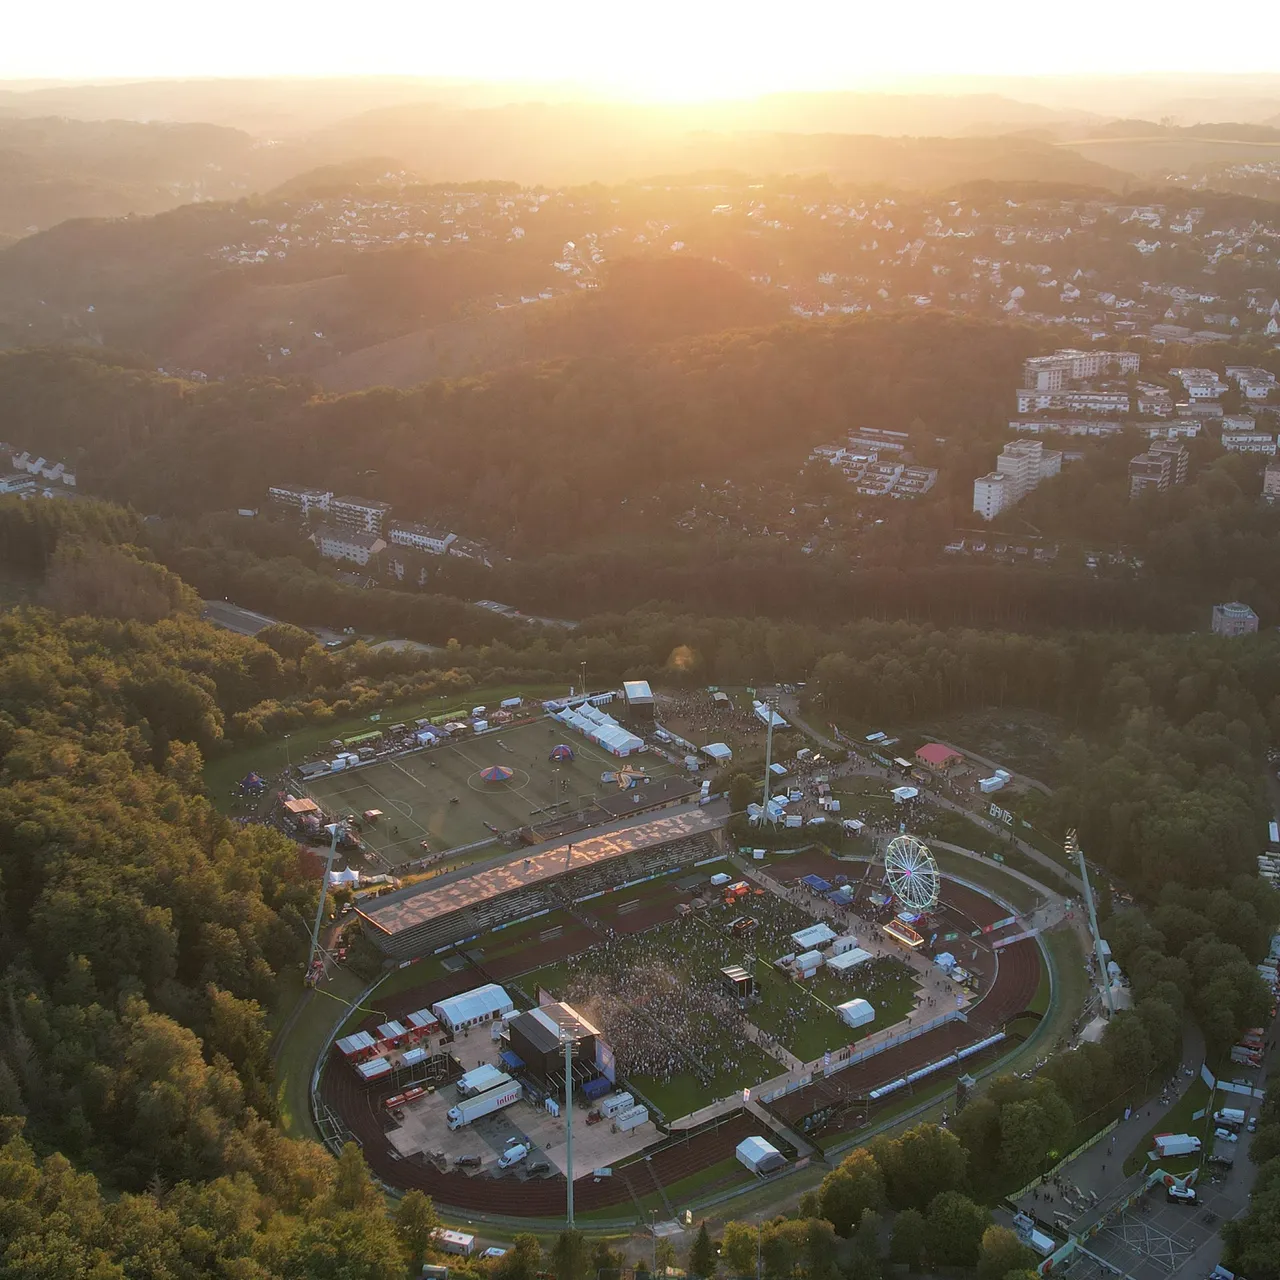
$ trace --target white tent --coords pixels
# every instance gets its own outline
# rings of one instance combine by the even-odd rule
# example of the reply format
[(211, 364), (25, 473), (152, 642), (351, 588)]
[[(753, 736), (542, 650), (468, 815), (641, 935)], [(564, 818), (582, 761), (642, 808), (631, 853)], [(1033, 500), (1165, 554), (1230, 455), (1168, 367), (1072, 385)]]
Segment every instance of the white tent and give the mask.
[(715, 742), (702, 747), (702, 753), (715, 762), (724, 762), (732, 760), (732, 751), (724, 742)]
[(839, 975), (846, 975), (859, 966), (872, 959), (872, 954), (860, 948), (856, 948), (831, 957), (826, 962), (827, 967)]
[(838, 936), (829, 926), (823, 923), (818, 923), (790, 935), (792, 941), (798, 950), (805, 950), (822, 947), (829, 943)]
[(874, 1020), (876, 1012), (869, 1002), (861, 998), (856, 998), (837, 1007), (837, 1011), (843, 1021), (852, 1028), (862, 1026)]
[(334, 888), (349, 885), (358, 885), (360, 881), (360, 872), (353, 868), (338, 870), (329, 872), (329, 885)]
[(491, 983), (432, 1004), (432, 1013), (451, 1031), (504, 1016), (514, 1011), (514, 1003), (502, 987)]
[(780, 1151), (761, 1136), (751, 1136), (739, 1143), (735, 1152), (736, 1157), (742, 1164), (753, 1172), (761, 1174), (768, 1173), (783, 1166), (786, 1162)]
[(892, 790), (892, 794), (896, 803), (900, 804), (916, 798), (920, 795), (917, 788), (908, 786), (900, 786)]

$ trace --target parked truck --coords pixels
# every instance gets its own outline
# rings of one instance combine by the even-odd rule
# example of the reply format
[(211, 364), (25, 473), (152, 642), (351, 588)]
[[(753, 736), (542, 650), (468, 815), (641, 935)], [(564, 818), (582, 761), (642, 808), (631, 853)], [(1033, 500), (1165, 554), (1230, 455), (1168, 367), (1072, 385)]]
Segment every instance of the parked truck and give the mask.
[(521, 1099), (523, 1095), (521, 1084), (513, 1082), (461, 1101), (447, 1112), (447, 1122), (450, 1130), (456, 1130), (472, 1123), (483, 1116), (491, 1114)]
[(1214, 1113), (1213, 1119), (1216, 1125), (1236, 1131), (1244, 1125), (1246, 1117), (1244, 1110), (1235, 1108), (1223, 1108)]
[(1160, 1157), (1172, 1157), (1195, 1153), (1201, 1151), (1201, 1139), (1185, 1133), (1174, 1134), (1166, 1133), (1156, 1135), (1154, 1141), (1156, 1150)]
[(434, 1235), (435, 1244), (442, 1252), (469, 1257), (473, 1253), (475, 1246), (475, 1238), (473, 1234), (441, 1229), (437, 1229)]
[(1230, 1058), (1233, 1063), (1257, 1068), (1263, 1064), (1260, 1052), (1256, 1049), (1250, 1046), (1242, 1044), (1237, 1044), (1231, 1048)]

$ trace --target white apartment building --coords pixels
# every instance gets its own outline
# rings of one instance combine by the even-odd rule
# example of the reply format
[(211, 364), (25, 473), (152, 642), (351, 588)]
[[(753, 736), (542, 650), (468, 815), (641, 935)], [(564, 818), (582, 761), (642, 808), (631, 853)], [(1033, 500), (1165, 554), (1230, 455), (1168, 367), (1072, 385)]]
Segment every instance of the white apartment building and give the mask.
[(315, 533), (313, 539), (323, 558), (346, 561), (362, 566), (367, 565), (371, 559), (386, 549), (387, 543), (377, 535), (324, 524)]
[(352, 530), (380, 536), (383, 530), (383, 521), (392, 508), (388, 503), (351, 496), (331, 498), (328, 510), (335, 523)]
[(1249, 366), (1226, 366), (1226, 377), (1236, 382), (1241, 391), (1248, 400), (1265, 400), (1277, 387), (1276, 375), (1260, 368)]
[(313, 511), (328, 512), (333, 496), (332, 492), (310, 487), (294, 485), (275, 485), (268, 488), (268, 498), (279, 505), (295, 508), (306, 519)]
[(1064, 389), (1070, 382), (1094, 379), (1109, 373), (1123, 375), (1139, 373), (1141, 355), (1130, 352), (1086, 351), (1075, 349), (1060, 349), (1052, 355), (1031, 358), (1023, 362), (1024, 388), (1051, 391)]
[(995, 471), (975, 480), (973, 510), (988, 522), (1015, 503), (1010, 496), (1013, 487), (1007, 475)]
[(1018, 414), (1057, 410), (1075, 413), (1128, 413), (1130, 408), (1130, 397), (1127, 388), (1099, 390), (1045, 390), (1021, 388), (1016, 391), (1017, 409)]
[(1044, 479), (1060, 472), (1063, 457), (1060, 451), (1046, 450), (1040, 440), (1019, 440), (1008, 443), (996, 461), (996, 471), (974, 481), (974, 511), (989, 520), (1020, 501)]
[(457, 535), (419, 523), (391, 523), (388, 536), (391, 545), (409, 547), (434, 555), (445, 555), (457, 540)]
[(1191, 400), (1215, 400), (1221, 397), (1227, 389), (1216, 373), (1208, 369), (1192, 367), (1171, 368), (1170, 373), (1181, 381)]
[(1231, 431), (1223, 430), (1220, 439), (1224, 450), (1231, 452), (1248, 453), (1272, 456), (1276, 454), (1277, 449), (1275, 437), (1266, 433), (1242, 431)]

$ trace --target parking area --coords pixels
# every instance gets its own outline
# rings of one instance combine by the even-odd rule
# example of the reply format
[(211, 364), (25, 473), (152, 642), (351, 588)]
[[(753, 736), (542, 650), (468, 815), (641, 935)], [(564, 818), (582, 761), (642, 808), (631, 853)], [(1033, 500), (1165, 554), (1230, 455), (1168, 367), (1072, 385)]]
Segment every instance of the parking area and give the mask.
[[(445, 1113), (459, 1101), (455, 1087), (449, 1085), (401, 1108), (405, 1117), (387, 1130), (387, 1140), (400, 1157), (422, 1159), (450, 1169), (461, 1159), (479, 1161), (462, 1167), (469, 1175), (520, 1178), (564, 1173), (567, 1165), (564, 1119), (525, 1099), (492, 1114), (454, 1131), (449, 1129)], [(651, 1121), (625, 1133), (615, 1133), (608, 1121), (588, 1125), (586, 1108), (578, 1106), (573, 1113), (574, 1166), (579, 1178), (587, 1170), (611, 1166), (653, 1144), (658, 1135)], [(508, 1170), (499, 1169), (498, 1162), (505, 1150), (518, 1143), (529, 1147), (528, 1157)]]
[(1135, 1280), (1166, 1280), (1184, 1270), (1204, 1245), (1215, 1239), (1220, 1228), (1225, 1199), (1224, 1187), (1206, 1182), (1199, 1185), (1196, 1203), (1170, 1202), (1164, 1187), (1158, 1186), (1142, 1194), (1135, 1202), (1104, 1222), (1084, 1248), (1117, 1273), (1131, 1276)]

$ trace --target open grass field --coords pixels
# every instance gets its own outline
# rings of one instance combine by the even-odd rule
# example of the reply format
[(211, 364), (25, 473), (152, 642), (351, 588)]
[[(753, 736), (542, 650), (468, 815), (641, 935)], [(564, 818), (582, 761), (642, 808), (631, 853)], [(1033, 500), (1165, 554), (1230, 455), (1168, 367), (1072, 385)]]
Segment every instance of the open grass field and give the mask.
[[(1205, 1153), (1212, 1147), (1212, 1126), (1207, 1115), (1198, 1121), (1192, 1118), (1197, 1111), (1203, 1111), (1209, 1106), (1211, 1095), (1209, 1086), (1198, 1076), (1178, 1101), (1161, 1115), (1125, 1159), (1124, 1172), (1130, 1174), (1138, 1172), (1144, 1165), (1157, 1133), (1188, 1133), (1202, 1138)], [(1159, 1165), (1167, 1172), (1181, 1174), (1198, 1165), (1201, 1157), (1197, 1155), (1162, 1160)]]
[(521, 696), (528, 701), (537, 701), (562, 694), (566, 691), (563, 685), (506, 685), (481, 688), (461, 693), (423, 697), (365, 714), (301, 726), (286, 735), (216, 755), (206, 762), (204, 780), (216, 803), (223, 808), (230, 807), (231, 793), (237, 782), (252, 770), (267, 778), (277, 776), (289, 762), (296, 764), (316, 755), (332, 740), (345, 739), (379, 726), (437, 716), (456, 711), (463, 716), (475, 705), (492, 706), (506, 698)]
[[(538, 823), (581, 808), (598, 799), (620, 795), (617, 784), (601, 782), (601, 774), (627, 765), (564, 727), (546, 718), (464, 741), (366, 765), (354, 771), (327, 775), (306, 784), (306, 790), (329, 814), (381, 809), (386, 817), (364, 829), (365, 842), (395, 866), (422, 856), (424, 839), (430, 852), (439, 852), (489, 839), (495, 834)], [(648, 754), (629, 763), (656, 780), (677, 773), (676, 767)], [(514, 772), (509, 781), (487, 782), (480, 775), (489, 766), (504, 766)], [(563, 742), (572, 748), (576, 758), (563, 763), (549, 760), (550, 749)]]

